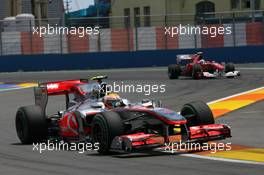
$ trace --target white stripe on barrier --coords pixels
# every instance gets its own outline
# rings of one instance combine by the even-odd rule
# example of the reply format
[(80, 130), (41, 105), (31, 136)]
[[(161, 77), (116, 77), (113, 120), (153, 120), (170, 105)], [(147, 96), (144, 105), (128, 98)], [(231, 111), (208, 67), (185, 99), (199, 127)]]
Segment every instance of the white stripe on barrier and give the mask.
[(63, 53), (67, 53), (67, 40), (65, 35), (49, 35), (47, 34), (43, 36), (44, 46), (44, 52), (45, 54), (56, 53), (61, 53), (61, 50)]
[(201, 34), (196, 34), (195, 37), (196, 42), (196, 46), (197, 48), (201, 48), (202, 46), (202, 41), (201, 36), (202, 38)]
[(246, 36), (246, 24), (244, 23), (238, 23), (236, 24), (235, 25), (235, 38), (236, 46), (243, 46), (247, 45)]
[(132, 29), (131, 31), (133, 31), (133, 35), (132, 33), (133, 37), (133, 44), (132, 47), (134, 47), (130, 49), (133, 51), (137, 50), (136, 49), (136, 41), (137, 43), (136, 38), (136, 29)]
[(190, 35), (186, 34), (188, 35), (179, 35), (179, 48), (184, 48), (182, 49), (187, 48), (195, 48), (195, 36), (194, 34)]
[[(183, 34), (179, 35), (179, 48), (185, 49), (186, 48), (193, 48), (198, 47), (196, 48), (201, 48), (201, 35), (197, 31), (199, 30), (192, 29), (189, 34)], [(196, 26), (196, 28), (201, 28), (201, 26)]]
[(219, 161), (221, 161), (235, 163), (251, 164), (256, 165), (264, 165), (264, 163), (260, 162), (250, 161), (242, 160), (232, 159), (222, 158), (216, 157), (204, 156), (192, 154), (183, 154), (179, 156), (181, 156), (190, 157), (204, 159)]
[(2, 32), (2, 49), (3, 55), (17, 55), (21, 54), (21, 37), (20, 32)]
[[(233, 33), (229, 34), (224, 34), (224, 47), (229, 47), (234, 46), (234, 40)], [(232, 24), (224, 24), (223, 26), (224, 28), (231, 27), (232, 30), (233, 26)]]
[(138, 50), (156, 50), (157, 46), (156, 48), (156, 27), (141, 27), (137, 29), (137, 32)]
[(111, 33), (111, 29), (101, 29), (100, 32), (100, 37), (101, 51), (111, 51), (112, 49), (112, 44), (111, 40), (112, 42)]
[(99, 50), (98, 47), (98, 37), (99, 39), (98, 35), (90, 35), (89, 38), (89, 51), (92, 52), (97, 52)]
[(63, 53), (67, 54), (68, 52), (68, 36), (67, 35), (63, 35), (62, 38), (62, 49)]

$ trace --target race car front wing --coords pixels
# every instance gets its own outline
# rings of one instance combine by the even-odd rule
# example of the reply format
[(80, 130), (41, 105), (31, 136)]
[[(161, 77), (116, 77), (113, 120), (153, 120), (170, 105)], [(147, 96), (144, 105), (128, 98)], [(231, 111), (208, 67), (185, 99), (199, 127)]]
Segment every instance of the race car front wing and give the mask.
[[(168, 136), (164, 136), (153, 134), (148, 134), (141, 132), (139, 133), (131, 134), (119, 136), (116, 136), (113, 140), (111, 145), (111, 149), (112, 151), (121, 152), (127, 152), (125, 153), (152, 149), (162, 147), (167, 143), (166, 138)], [(229, 126), (222, 124), (208, 124), (210, 125), (193, 126), (188, 128), (188, 137), (184, 139), (176, 141), (181, 143), (200, 142), (198, 143), (225, 139), (231, 137), (231, 131)], [(180, 137), (183, 138), (185, 137)]]
[(203, 77), (208, 78), (223, 77), (231, 78), (232, 77), (236, 77), (241, 75), (240, 72), (241, 71), (234, 71), (230, 72), (226, 72), (228, 73), (220, 72), (211, 73), (207, 72), (203, 72)]

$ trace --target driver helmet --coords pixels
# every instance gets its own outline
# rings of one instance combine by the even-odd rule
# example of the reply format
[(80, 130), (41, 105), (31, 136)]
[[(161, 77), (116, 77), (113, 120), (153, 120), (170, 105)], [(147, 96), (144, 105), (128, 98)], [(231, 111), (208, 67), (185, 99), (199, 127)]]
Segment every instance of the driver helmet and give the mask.
[(116, 107), (121, 106), (122, 102), (122, 100), (118, 94), (116, 93), (109, 93), (108, 95), (104, 96), (103, 101), (104, 104), (106, 108), (107, 108), (111, 109)]
[(200, 64), (204, 64), (205, 62), (204, 58), (203, 60), (202, 58), (199, 62)]
[(204, 59), (203, 58), (203, 52), (197, 52), (198, 57), (199, 55), (200, 60)]

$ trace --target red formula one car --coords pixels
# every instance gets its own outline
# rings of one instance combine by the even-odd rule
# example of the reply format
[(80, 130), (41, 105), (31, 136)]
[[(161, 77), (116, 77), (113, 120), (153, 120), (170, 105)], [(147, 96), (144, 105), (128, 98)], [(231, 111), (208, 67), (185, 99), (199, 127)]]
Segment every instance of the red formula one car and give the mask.
[[(35, 88), (35, 105), (20, 107), (16, 114), (16, 129), (18, 137), (23, 144), (29, 144), (37, 142), (51, 140), (55, 138), (61, 140), (72, 141), (98, 143), (99, 147), (98, 152), (103, 155), (114, 151), (128, 153), (134, 151), (152, 149), (162, 147), (166, 143), (175, 143), (180, 141), (185, 143), (190, 142), (204, 142), (231, 137), (230, 128), (224, 124), (215, 124), (213, 116), (211, 111), (207, 105), (201, 101), (188, 103), (182, 107), (180, 114), (169, 109), (158, 107), (156, 102), (148, 100), (136, 103), (130, 103), (126, 100), (112, 94), (105, 94), (98, 90), (104, 89), (100, 76), (99, 81), (93, 83), (89, 83), (85, 80), (73, 80), (47, 83), (41, 84)], [(48, 97), (55, 95), (66, 95), (66, 110), (60, 111), (56, 114), (49, 116), (45, 113), (48, 100)], [(71, 102), (70, 98), (71, 94), (75, 97)]]
[(207, 61), (203, 59), (203, 53), (201, 52), (196, 53), (198, 54), (190, 55), (178, 55), (177, 58), (177, 64), (168, 66), (168, 75), (170, 79), (176, 79), (180, 76), (184, 76), (191, 77), (194, 79), (210, 78), (221, 77), (225, 77), (232, 78), (238, 76), (240, 76), (240, 72), (235, 70), (235, 66), (231, 63), (229, 63), (225, 65), (218, 63), (214, 61)]

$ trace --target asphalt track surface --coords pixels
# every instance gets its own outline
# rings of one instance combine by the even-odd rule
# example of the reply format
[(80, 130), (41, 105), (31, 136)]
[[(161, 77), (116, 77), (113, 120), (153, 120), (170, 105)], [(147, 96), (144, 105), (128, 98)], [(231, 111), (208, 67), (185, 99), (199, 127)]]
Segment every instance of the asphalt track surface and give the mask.
[[(210, 160), (181, 156), (177, 154), (156, 153), (138, 154), (133, 154), (126, 156), (115, 155), (111, 156), (100, 156), (93, 151), (80, 154), (76, 152), (66, 151), (48, 151), (41, 154), (37, 152), (32, 152), (32, 145), (21, 145), (16, 135), (14, 117), (18, 107), (24, 105), (30, 105), (34, 103), (32, 88), (2, 92), (0, 92), (0, 133), (1, 137), (0, 146), (0, 174), (36, 174), (40, 175), (49, 174), (118, 174), (122, 175), (139, 174), (177, 174), (200, 175), (223, 174), (228, 175), (255, 174), (263, 174), (264, 170), (264, 165), (259, 165)], [(124, 93), (123, 97), (135, 100), (141, 100), (142, 98), (161, 99), (165, 107), (179, 111), (182, 105), (190, 101), (201, 100), (207, 102), (238, 93), (263, 86), (264, 82), (264, 69), (242, 69), (243, 77), (232, 79), (196, 80), (185, 79), (175, 80), (168, 80), (165, 69), (159, 68), (144, 68), (142, 69), (98, 70), (98, 71), (47, 72), (33, 73), (4, 73), (0, 74), (0, 82), (43, 82), (53, 80), (84, 78), (90, 77), (95, 75), (106, 74), (109, 76), (109, 81), (123, 82), (125, 84), (166, 84), (166, 93), (152, 93), (150, 97), (143, 94)], [(234, 144), (244, 145), (258, 147), (263, 147), (264, 143), (264, 124), (263, 120), (264, 112), (264, 102), (260, 102), (240, 110), (232, 112), (223, 118), (218, 119), (218, 122), (223, 122), (232, 126), (233, 137), (228, 140)], [(56, 111), (59, 106), (63, 106), (60, 99), (54, 98), (50, 107), (52, 111)]]

